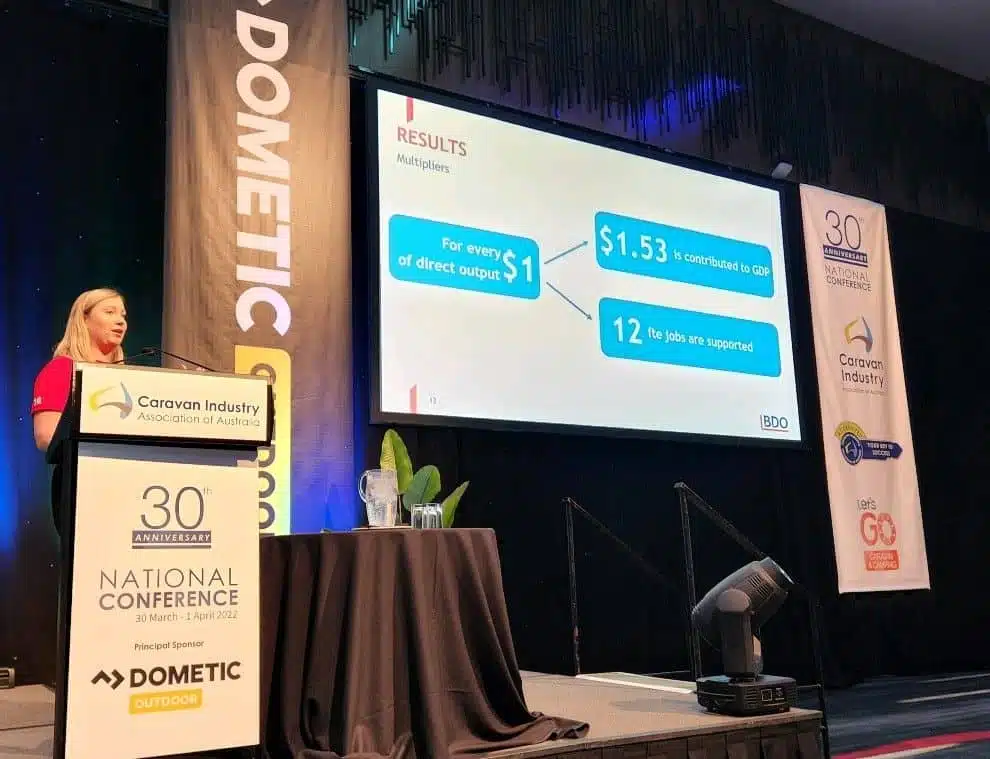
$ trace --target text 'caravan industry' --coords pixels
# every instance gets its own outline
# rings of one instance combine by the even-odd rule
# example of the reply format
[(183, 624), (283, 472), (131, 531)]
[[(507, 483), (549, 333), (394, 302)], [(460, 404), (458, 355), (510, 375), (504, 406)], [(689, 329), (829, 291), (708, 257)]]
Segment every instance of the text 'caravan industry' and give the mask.
[(137, 396), (138, 418), (144, 421), (163, 423), (194, 424), (214, 424), (222, 426), (245, 427), (259, 427), (261, 423), (261, 405), (237, 400), (163, 398), (146, 395)]

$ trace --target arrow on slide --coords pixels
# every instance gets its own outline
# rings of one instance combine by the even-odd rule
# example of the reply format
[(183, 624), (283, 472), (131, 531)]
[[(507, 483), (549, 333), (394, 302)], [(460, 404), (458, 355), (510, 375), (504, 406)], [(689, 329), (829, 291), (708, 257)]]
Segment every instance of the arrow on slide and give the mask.
[(565, 295), (553, 285), (549, 282), (545, 283), (559, 296), (572, 307), (583, 315), (588, 320), (592, 320), (592, 316), (587, 312), (585, 311), (573, 301)]
[(588, 245), (588, 241), (586, 240), (550, 258), (544, 262), (544, 265), (551, 263), (569, 254), (582, 249)]

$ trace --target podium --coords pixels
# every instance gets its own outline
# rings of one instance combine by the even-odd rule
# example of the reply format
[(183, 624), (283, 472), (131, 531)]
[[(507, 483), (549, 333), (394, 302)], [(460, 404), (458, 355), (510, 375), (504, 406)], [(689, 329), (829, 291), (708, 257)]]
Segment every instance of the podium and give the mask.
[(54, 759), (135, 759), (258, 745), (260, 740), (259, 448), (271, 444), (274, 420), (272, 387), (266, 377), (113, 365), (77, 364), (70, 398), (47, 455), (54, 468), (53, 505), (60, 527), (61, 547)]

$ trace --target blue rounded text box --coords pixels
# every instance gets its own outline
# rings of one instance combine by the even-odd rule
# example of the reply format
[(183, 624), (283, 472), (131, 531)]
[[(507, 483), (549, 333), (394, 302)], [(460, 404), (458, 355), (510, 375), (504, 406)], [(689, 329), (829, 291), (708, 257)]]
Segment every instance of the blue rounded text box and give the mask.
[(781, 365), (778, 330), (772, 324), (635, 302), (604, 298), (599, 304), (600, 342), (602, 353), (612, 358), (771, 377), (781, 376)]
[(389, 268), (393, 277), (402, 281), (526, 299), (536, 299), (540, 296), (539, 261), (539, 247), (533, 240), (497, 232), (395, 214), (389, 221)]
[(772, 256), (769, 249), (765, 246), (600, 211), (596, 216), (596, 255), (600, 267), (609, 270), (768, 298), (774, 295)]

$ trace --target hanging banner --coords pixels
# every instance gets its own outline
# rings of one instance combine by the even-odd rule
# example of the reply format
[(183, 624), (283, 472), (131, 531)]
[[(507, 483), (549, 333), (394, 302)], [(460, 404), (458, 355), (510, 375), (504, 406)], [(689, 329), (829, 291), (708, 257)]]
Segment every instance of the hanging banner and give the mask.
[(276, 397), (274, 443), (260, 457), (259, 522), (262, 533), (314, 532), (324, 527), (347, 528), (355, 512), (352, 401), (349, 91), (346, 4), (340, 0), (171, 0), (169, 27), (168, 205), (163, 338), (165, 350), (217, 369), (272, 377)]
[(829, 495), (840, 593), (930, 589), (927, 557), (902, 361), (884, 206), (802, 184), (800, 188)]

